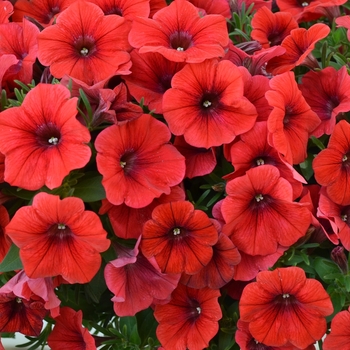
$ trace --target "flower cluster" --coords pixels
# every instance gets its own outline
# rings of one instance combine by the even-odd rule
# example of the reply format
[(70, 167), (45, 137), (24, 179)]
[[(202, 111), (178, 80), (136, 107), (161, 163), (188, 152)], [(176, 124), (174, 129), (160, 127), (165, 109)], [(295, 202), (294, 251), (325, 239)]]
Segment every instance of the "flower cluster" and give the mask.
[(0, 1), (0, 334), (19, 332), (27, 336), (30, 350), (48, 345), (52, 349), (162, 349), (166, 350), (237, 349), (312, 350), (318, 341), (325, 350), (350, 348), (350, 334), (346, 324), (350, 318), (350, 76), (350, 3), (345, 0), (210, 0), (17, 0)]

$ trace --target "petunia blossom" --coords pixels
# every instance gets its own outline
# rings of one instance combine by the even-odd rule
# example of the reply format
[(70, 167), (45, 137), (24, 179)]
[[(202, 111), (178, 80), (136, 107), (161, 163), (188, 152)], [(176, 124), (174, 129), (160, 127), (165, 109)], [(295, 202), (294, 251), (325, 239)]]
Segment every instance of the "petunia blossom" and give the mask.
[(225, 18), (221, 15), (208, 15), (200, 17), (198, 9), (187, 0), (175, 0), (170, 5), (165, 8), (160, 10), (150, 19), (139, 17), (135, 18), (129, 35), (129, 42), (134, 48), (138, 48), (140, 53), (153, 52), (158, 52), (170, 61), (178, 62), (199, 63), (211, 58), (218, 58), (224, 56), (224, 48), (228, 43), (228, 37)]
[(250, 255), (266, 255), (275, 253), (279, 245), (287, 247), (295, 243), (297, 240), (305, 235), (311, 221), (311, 214), (307, 208), (300, 204), (292, 201), (292, 188), (288, 181), (281, 177), (278, 169), (270, 165), (265, 165), (248, 170), (245, 175), (229, 181), (226, 186), (227, 197), (223, 200), (221, 207), (221, 211), (226, 223), (223, 228), (223, 232), (230, 236), (231, 239), (238, 249)]
[(6, 227), (6, 233), (20, 249), (20, 257), (26, 274), (31, 278), (62, 276), (69, 283), (88, 283), (94, 276), (100, 267), (102, 260), (100, 253), (108, 249), (110, 242), (106, 237), (106, 233), (98, 216), (93, 211), (85, 211), (84, 203), (80, 198), (68, 197), (61, 200), (57, 196), (41, 192), (35, 196), (31, 206), (24, 206), (18, 209), (11, 221)]
[(173, 292), (171, 301), (164, 305), (156, 305), (154, 315), (159, 324), (156, 331), (157, 337), (165, 350), (180, 349), (201, 349), (205, 348), (209, 345), (209, 341), (214, 337), (219, 328), (218, 321), (223, 316), (218, 301), (220, 294), (219, 290), (213, 290), (208, 288), (194, 289), (179, 284), (176, 290)]
[(349, 180), (350, 172), (350, 157), (349, 153), (350, 149), (350, 125), (346, 120), (342, 120), (337, 123), (330, 138), (327, 148), (321, 151), (314, 159), (312, 164), (316, 180), (319, 184), (326, 187), (327, 194), (331, 200), (337, 204), (345, 206), (350, 204), (350, 184)]
[(159, 205), (152, 211), (152, 219), (148, 221), (144, 224), (141, 244), (141, 250), (144, 255), (149, 258), (154, 256), (162, 272), (169, 273), (180, 273), (195, 274), (208, 264), (213, 255), (213, 250), (212, 246), (218, 241), (218, 231), (207, 215), (202, 210), (195, 210), (192, 204), (187, 201), (178, 201)]
[(251, 129), (256, 121), (257, 115), (255, 107), (243, 96), (244, 88), (240, 71), (234, 64), (226, 60), (219, 62), (215, 60), (209, 60), (196, 65), (187, 65), (172, 78), (172, 88), (166, 91), (163, 98), (163, 113), (171, 132), (177, 136), (183, 135), (187, 143), (196, 147), (208, 148), (221, 145), (233, 141), (235, 137)]
[(0, 113), (0, 152), (5, 155), (5, 181), (12, 185), (31, 190), (36, 190), (45, 185), (51, 189), (60, 186), (65, 176), (69, 174), (71, 170), (80, 168), (86, 165), (91, 155), (91, 150), (87, 144), (90, 140), (90, 132), (76, 118), (77, 111), (76, 106), (77, 98), (70, 99), (70, 91), (62, 85), (39, 84), (27, 94), (21, 106), (5, 110)]
[(185, 173), (185, 159), (169, 142), (171, 135), (166, 125), (149, 115), (144, 114), (140, 117), (125, 124), (111, 126), (103, 130), (96, 138), (95, 145), (97, 152), (97, 165), (99, 172), (103, 175), (102, 184), (106, 191), (107, 200), (115, 205), (125, 204), (133, 208), (139, 208), (144, 207), (151, 203), (154, 198), (160, 197), (163, 193), (170, 194), (170, 188), (178, 184), (183, 180)]
[(45, 28), (38, 36), (38, 58), (42, 65), (50, 66), (50, 71), (53, 76), (57, 78), (61, 78), (66, 74), (85, 82), (90, 85), (110, 77), (117, 74), (128, 74), (131, 65), (129, 52), (127, 52), (130, 48), (127, 38), (129, 27), (124, 18), (117, 15), (111, 15), (105, 16), (102, 10), (96, 5), (90, 2), (84, 1), (77, 1), (68, 7), (57, 19), (55, 25)]
[(273, 271), (268, 271), (260, 272), (257, 277), (255, 282), (249, 284), (244, 288), (239, 305), (240, 314), (242, 321), (249, 322), (249, 330), (251, 334), (258, 342), (263, 343), (269, 346), (278, 346), (293, 345), (301, 349), (303, 349), (321, 339), (326, 332), (327, 326), (325, 317), (333, 313), (333, 308), (331, 300), (320, 282), (314, 279), (306, 278), (305, 273), (300, 267), (288, 267), (286, 268), (278, 268)]
[(83, 315), (81, 310), (77, 311), (74, 310), (69, 307), (62, 307), (60, 310), (60, 316), (55, 318), (55, 325), (52, 331), (49, 335), (47, 340), (48, 344), (52, 350), (59, 350), (63, 349), (72, 350), (96, 350), (95, 341), (93, 337), (86, 328), (82, 326), (82, 321)]
[(154, 258), (147, 259), (139, 250), (140, 236), (133, 250), (125, 248), (117, 247), (118, 258), (109, 262), (106, 266), (104, 271), (104, 275), (108, 288), (115, 295), (112, 299), (114, 311), (119, 316), (133, 316), (138, 312), (147, 308), (153, 303), (155, 304), (167, 302), (171, 294), (177, 286), (180, 278), (180, 274), (166, 274), (161, 272)]

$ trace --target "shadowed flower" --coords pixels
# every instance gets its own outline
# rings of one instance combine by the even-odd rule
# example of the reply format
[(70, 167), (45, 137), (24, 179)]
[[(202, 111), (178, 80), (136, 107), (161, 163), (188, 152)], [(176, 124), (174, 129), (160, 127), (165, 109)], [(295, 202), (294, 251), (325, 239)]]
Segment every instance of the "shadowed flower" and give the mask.
[(312, 56), (311, 52), (315, 47), (316, 43), (327, 36), (330, 31), (330, 27), (322, 23), (316, 23), (308, 29), (302, 28), (293, 29), (289, 35), (283, 40), (281, 46), (287, 50), (283, 55), (274, 58), (269, 61), (266, 68), (267, 72), (277, 75), (288, 71), (299, 65), (304, 65), (312, 69), (319, 68), (318, 61)]
[(51, 189), (60, 186), (65, 176), (69, 174), (71, 170), (80, 168), (86, 165), (91, 155), (91, 150), (87, 144), (90, 140), (90, 133), (76, 118), (77, 111), (76, 106), (77, 98), (70, 99), (70, 91), (62, 85), (39, 84), (27, 94), (21, 106), (8, 109), (0, 113), (0, 150), (5, 156), (5, 181), (12, 185), (31, 190), (36, 190), (45, 185)]
[(158, 11), (151, 19), (139, 17), (135, 18), (129, 36), (129, 42), (135, 48), (139, 48), (139, 53), (154, 52), (158, 52), (170, 61), (178, 62), (199, 63), (207, 59), (220, 57), (224, 57), (224, 48), (228, 43), (228, 37), (225, 18), (220, 15), (208, 15), (200, 17), (198, 9), (187, 0), (175, 0), (167, 7)]
[(131, 65), (129, 52), (125, 52), (130, 49), (127, 38), (129, 27), (124, 18), (116, 15), (111, 15), (105, 16), (101, 9), (96, 5), (92, 3), (84, 1), (75, 2), (57, 18), (55, 25), (45, 28), (38, 36), (38, 41), (39, 49), (38, 56), (40, 63), (46, 66), (50, 66), (50, 71), (53, 76), (57, 78), (62, 78), (65, 74), (78, 79), (90, 85), (110, 77), (117, 74), (128, 74)]
[(333, 131), (339, 114), (350, 111), (350, 92), (349, 88), (350, 84), (350, 77), (348, 74), (346, 65), (342, 67), (338, 71), (334, 68), (330, 66), (322, 70), (316, 71), (310, 71), (303, 76), (302, 83), (299, 87), (306, 101), (314, 112), (316, 112), (322, 123), (311, 133), (318, 138), (325, 134), (330, 135)]
[(149, 115), (144, 114), (140, 117), (124, 124), (111, 126), (103, 130), (96, 139), (95, 146), (98, 153), (96, 158), (98, 170), (103, 176), (102, 183), (105, 189), (108, 201), (115, 205), (125, 204), (130, 207), (137, 208), (145, 207), (162, 194), (170, 194), (170, 188), (178, 184), (183, 180), (185, 173), (185, 159), (169, 142), (171, 135), (166, 125)]
[(141, 245), (141, 250), (144, 255), (149, 258), (154, 256), (162, 272), (169, 273), (180, 273), (195, 274), (209, 263), (213, 255), (213, 245), (218, 241), (218, 232), (216, 228), (205, 213), (200, 210), (195, 210), (193, 205), (189, 202), (185, 201), (179, 201), (162, 204), (156, 207), (152, 213), (152, 219), (148, 221), (144, 224)]
[(20, 249), (20, 257), (27, 275), (32, 278), (61, 276), (70, 283), (88, 283), (94, 276), (100, 267), (102, 259), (99, 253), (108, 249), (110, 242), (106, 237), (106, 233), (97, 214), (91, 211), (85, 211), (84, 203), (80, 198), (68, 197), (61, 200), (56, 196), (41, 192), (35, 196), (31, 206), (24, 206), (18, 209), (11, 221), (6, 228), (6, 233)]
[(159, 324), (156, 331), (157, 337), (165, 350), (182, 349), (201, 349), (205, 348), (209, 345), (209, 341), (213, 338), (219, 329), (218, 321), (223, 316), (218, 301), (220, 294), (219, 290), (213, 290), (208, 288), (194, 289), (184, 286), (180, 284), (173, 293), (171, 301), (164, 305), (156, 305), (154, 315)]
[(68, 307), (62, 307), (60, 310), (60, 316), (55, 318), (55, 325), (47, 340), (48, 344), (52, 350), (60, 350), (64, 349), (69, 350), (96, 350), (95, 340), (88, 330), (82, 326), (82, 310), (76, 311)]
[(48, 311), (44, 307), (44, 301), (39, 297), (33, 294), (27, 299), (17, 297), (12, 291), (8, 293), (0, 293), (0, 332), (19, 332), (25, 335), (34, 336), (39, 336), (43, 325), (43, 320)]
[(271, 346), (280, 346), (293, 345), (301, 349), (303, 349), (321, 339), (327, 330), (327, 325), (325, 317), (333, 313), (333, 307), (330, 298), (320, 282), (314, 279), (310, 279), (306, 278), (305, 273), (300, 267), (289, 267), (287, 268), (278, 268), (273, 271), (265, 271), (258, 274), (255, 282), (248, 284), (243, 291), (239, 306), (240, 313), (242, 321), (249, 322), (249, 330), (251, 334), (258, 342)]
[(283, 155), (285, 160), (289, 163), (298, 164), (304, 161), (307, 156), (307, 145), (309, 137), (316, 128), (321, 122), (315, 112), (313, 112), (303, 97), (301, 92), (298, 88), (293, 72), (287, 72), (271, 79), (270, 84), (271, 90), (266, 92), (266, 98), (273, 109), (268, 118), (267, 125), (269, 134), (268, 139), (269, 144), (276, 149), (279, 153)]
[(161, 272), (154, 258), (147, 259), (140, 253), (138, 248), (141, 236), (133, 250), (121, 247), (117, 250), (118, 254), (118, 258), (109, 262), (105, 268), (104, 274), (106, 283), (110, 291), (116, 295), (112, 299), (115, 313), (119, 316), (133, 316), (138, 312), (147, 308), (152, 304), (163, 303), (167, 301), (173, 291), (177, 286), (180, 278), (180, 274), (165, 274)]
[(350, 175), (350, 125), (346, 120), (342, 120), (337, 123), (331, 136), (327, 147), (318, 154), (313, 161), (313, 168), (317, 182), (321, 185), (326, 187), (326, 191), (329, 198), (337, 204), (345, 206), (350, 204), (350, 183), (349, 179)]
[(253, 29), (251, 33), (251, 38), (261, 43), (264, 48), (267, 48), (271, 46), (280, 45), (285, 37), (286, 37), (290, 34), (291, 30), (298, 28), (298, 24), (291, 14), (287, 12), (278, 12), (274, 13), (266, 7), (262, 7), (257, 11), (253, 17), (251, 23)]
[(196, 147), (208, 148), (221, 145), (233, 141), (237, 135), (244, 133), (252, 128), (257, 118), (256, 108), (243, 96), (244, 88), (241, 73), (235, 65), (228, 61), (208, 60), (202, 63), (194, 65), (186, 65), (180, 72), (176, 73), (172, 80), (172, 88), (166, 91), (163, 98), (163, 113), (171, 132), (177, 136), (183, 135), (187, 143)]
[(19, 0), (15, 2), (14, 7), (15, 10), (12, 18), (14, 22), (21, 22), (24, 17), (32, 19), (38, 22), (41, 26), (46, 27), (51, 25), (54, 21), (58, 15), (60, 13), (71, 5), (76, 0), (30, 0), (32, 1), (24, 0)]

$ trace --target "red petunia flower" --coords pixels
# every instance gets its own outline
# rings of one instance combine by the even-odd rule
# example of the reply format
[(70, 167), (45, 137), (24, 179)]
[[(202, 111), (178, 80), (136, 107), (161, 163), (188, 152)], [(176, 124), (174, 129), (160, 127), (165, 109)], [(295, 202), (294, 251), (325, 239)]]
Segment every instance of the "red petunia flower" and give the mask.
[(2, 86), (6, 87), (8, 91), (12, 91), (14, 87), (19, 87), (14, 82), (14, 80), (19, 80), (23, 83), (26, 84), (30, 83), (33, 78), (33, 66), (37, 57), (38, 50), (37, 37), (39, 33), (39, 29), (32, 23), (25, 19), (21, 24), (15, 23), (8, 23), (0, 25), (0, 56), (7, 55), (14, 55), (18, 60), (18, 62), (10, 67), (5, 74), (2, 81)]
[(139, 48), (139, 53), (154, 52), (158, 52), (171, 61), (177, 62), (198, 63), (202, 62), (206, 59), (224, 57), (224, 48), (228, 43), (228, 37), (225, 18), (220, 15), (208, 15), (201, 18), (198, 12), (198, 9), (187, 0), (175, 0), (167, 7), (158, 11), (153, 17), (153, 19), (141, 18), (142, 17), (135, 18), (129, 36), (129, 42), (135, 48)]
[(331, 330), (324, 340), (322, 348), (325, 350), (329, 350), (350, 349), (350, 332), (349, 328), (350, 318), (350, 308), (347, 309), (336, 314), (332, 320), (331, 325)]
[(162, 194), (159, 198), (155, 198), (150, 204), (142, 208), (131, 208), (124, 204), (118, 205), (114, 205), (106, 200), (102, 200), (102, 205), (98, 214), (103, 214), (107, 213), (111, 225), (116, 236), (125, 239), (136, 239), (142, 235), (143, 224), (147, 221), (151, 219), (153, 209), (160, 204), (177, 201), (181, 201), (185, 200), (185, 192), (179, 185), (171, 188), (170, 194)]
[(271, 46), (280, 45), (284, 39), (286, 37), (290, 34), (291, 30), (298, 28), (298, 24), (291, 14), (287, 12), (278, 12), (274, 13), (266, 7), (261, 7), (255, 14), (252, 19), (251, 25), (253, 29), (251, 33), (251, 38), (259, 42), (265, 49)]
[(305, 235), (311, 221), (311, 215), (308, 209), (298, 203), (292, 202), (292, 188), (288, 181), (281, 177), (278, 169), (270, 165), (265, 165), (248, 170), (245, 175), (228, 182), (226, 186), (227, 197), (223, 201), (221, 207), (222, 214), (225, 220), (226, 224), (223, 228), (223, 232), (230, 236), (231, 239), (238, 249), (250, 255), (266, 255), (275, 253), (279, 245), (287, 247), (293, 244), (300, 238)]
[(60, 316), (55, 318), (55, 325), (47, 340), (48, 344), (52, 350), (59, 350), (63, 349), (72, 350), (96, 350), (95, 340), (88, 330), (82, 326), (82, 310), (76, 311), (68, 307), (62, 307), (60, 310)]
[(320, 120), (314, 111), (313, 112), (303, 97), (301, 92), (298, 88), (293, 72), (287, 72), (271, 79), (270, 84), (271, 90), (266, 92), (265, 96), (269, 103), (274, 108), (268, 118), (267, 124), (269, 133), (269, 142), (278, 152), (282, 154), (288, 163), (298, 164), (304, 161), (307, 156), (307, 145), (309, 137), (320, 123)]
[(0, 294), (0, 332), (19, 332), (25, 335), (34, 336), (39, 336), (43, 325), (43, 320), (47, 313), (47, 311), (44, 307), (44, 301), (33, 293), (29, 299), (21, 298), (18, 297), (12, 292)]
[(61, 276), (70, 283), (88, 283), (94, 276), (100, 267), (102, 259), (99, 253), (108, 249), (110, 242), (106, 237), (106, 233), (98, 216), (93, 211), (85, 211), (84, 203), (80, 198), (68, 197), (61, 200), (56, 196), (41, 192), (34, 197), (32, 205), (19, 208), (4, 231), (20, 249), (20, 257), (27, 275), (31, 278)]
[(156, 305), (154, 315), (159, 324), (156, 331), (157, 337), (165, 350), (180, 349), (201, 349), (205, 348), (209, 345), (209, 341), (214, 337), (217, 332), (219, 327), (218, 320), (223, 316), (218, 301), (220, 294), (219, 290), (213, 290), (208, 288), (194, 289), (184, 286), (180, 284), (172, 294), (172, 299), (168, 304), (162, 305)]
[(157, 113), (162, 114), (163, 112), (162, 104), (164, 92), (171, 88), (171, 81), (173, 76), (184, 67), (185, 63), (181, 62), (173, 62), (168, 60), (163, 56), (158, 53), (147, 53), (141, 54), (135, 49), (130, 53), (132, 63), (131, 74), (123, 77), (132, 96), (139, 102), (143, 99), (145, 106), (148, 106), (149, 110), (153, 110)]
[(5, 181), (12, 185), (31, 190), (36, 190), (45, 185), (51, 189), (55, 188), (61, 185), (64, 178), (71, 170), (80, 168), (86, 165), (91, 155), (91, 151), (87, 144), (90, 139), (90, 134), (87, 128), (76, 120), (77, 111), (76, 106), (77, 98), (70, 99), (70, 91), (62, 85), (39, 84), (27, 94), (21, 106), (8, 109), (0, 113), (0, 150), (5, 156)]
[(288, 163), (281, 158), (277, 150), (269, 145), (267, 140), (268, 136), (267, 126), (267, 122), (257, 122), (251, 130), (240, 136), (240, 140), (234, 143), (230, 147), (230, 160), (235, 170), (234, 172), (223, 177), (227, 181), (229, 181), (245, 174), (247, 170), (260, 166), (267, 165), (272, 165), (278, 168), (281, 176), (287, 180), (292, 185), (293, 191), (293, 199), (299, 198), (302, 190), (302, 184), (306, 182), (300, 174)]
[(176, 135), (183, 135), (187, 143), (196, 147), (208, 148), (221, 145), (233, 141), (237, 135), (241, 134), (251, 129), (256, 121), (257, 115), (255, 107), (243, 96), (244, 87), (240, 71), (235, 65), (226, 60), (219, 62), (215, 60), (208, 60), (200, 64), (186, 66), (172, 78), (172, 88), (166, 91), (163, 98), (163, 113), (172, 133)]
[(338, 71), (331, 66), (319, 71), (310, 71), (303, 76), (302, 83), (299, 87), (306, 101), (314, 112), (316, 112), (322, 123), (311, 133), (317, 138), (325, 134), (329, 135), (333, 132), (336, 121), (336, 117), (343, 112), (348, 112), (350, 109), (350, 92), (349, 88), (350, 84), (350, 76), (348, 75), (346, 66), (344, 66)]
[(127, 38), (129, 27), (124, 18), (116, 15), (105, 16), (102, 10), (95, 4), (85, 1), (78, 1), (70, 5), (57, 19), (55, 25), (45, 28), (38, 36), (38, 43), (39, 47), (38, 56), (40, 62), (46, 66), (50, 66), (50, 71), (53, 76), (57, 78), (61, 78), (66, 74), (85, 82), (90, 85), (110, 77), (117, 74), (128, 74), (131, 65), (129, 52), (127, 52), (130, 48)]
[(180, 274), (165, 274), (161, 272), (154, 258), (148, 259), (140, 253), (138, 247), (140, 242), (139, 238), (133, 250), (120, 247), (117, 251), (118, 253), (118, 258), (109, 262), (106, 266), (104, 272), (105, 281), (109, 289), (115, 296), (112, 298), (114, 311), (119, 316), (133, 316), (138, 312), (147, 308), (153, 303), (155, 304), (167, 302), (171, 294), (177, 286), (180, 278)]
[(195, 210), (192, 204), (186, 201), (180, 201), (162, 204), (156, 207), (152, 213), (152, 219), (148, 221), (144, 224), (141, 244), (141, 250), (144, 255), (149, 258), (154, 256), (162, 272), (169, 273), (180, 273), (195, 274), (208, 264), (213, 255), (213, 245), (218, 241), (218, 232), (216, 228), (205, 213), (200, 210)]
[(249, 330), (254, 338), (259, 342), (271, 346), (280, 346), (293, 345), (301, 349), (303, 349), (322, 338), (326, 331), (327, 325), (325, 317), (333, 313), (333, 308), (332, 303), (329, 296), (319, 281), (312, 279), (307, 279), (303, 270), (298, 267), (290, 267), (286, 268), (278, 268), (273, 271), (260, 272), (257, 277), (256, 281), (247, 285), (243, 291), (239, 306), (242, 321), (249, 322)]
[(178, 184), (183, 180), (185, 172), (185, 159), (169, 142), (171, 135), (166, 125), (149, 115), (144, 114), (139, 118), (122, 125), (113, 125), (103, 130), (96, 139), (95, 146), (98, 153), (96, 158), (98, 170), (103, 176), (102, 183), (106, 191), (107, 200), (116, 206), (124, 203), (128, 206), (135, 208), (145, 207), (162, 194), (170, 194), (170, 188)]
[(201, 176), (209, 174), (213, 171), (217, 163), (216, 159), (215, 148), (211, 148), (209, 149), (194, 147), (188, 144), (182, 136), (177, 136), (174, 141), (174, 145), (178, 150), (186, 159), (186, 172), (185, 177), (190, 178), (190, 179), (197, 176)]
[(114, 14), (121, 16), (128, 20), (132, 21), (137, 17), (148, 17), (150, 12), (150, 4), (149, 0), (136, 0), (138, 1), (132, 0), (87, 0), (97, 5), (101, 8), (105, 15), (109, 15)]
[(198, 8), (205, 11), (205, 14), (219, 14), (223, 16), (228, 19), (232, 17), (232, 14), (230, 9), (229, 2), (226, 0), (206, 1), (208, 0), (189, 0), (190, 2)]
[(13, 6), (11, 2), (3, 0), (1, 3), (2, 5), (0, 9), (0, 24), (8, 23), (9, 22), (9, 18), (13, 13)]
[(317, 42), (324, 38), (330, 33), (330, 27), (322, 23), (316, 23), (308, 29), (302, 28), (293, 29), (290, 34), (283, 40), (281, 46), (286, 49), (286, 52), (282, 55), (272, 59), (268, 63), (266, 69), (269, 72), (275, 75), (283, 73), (288, 71), (299, 65), (304, 65), (310, 67), (311, 69), (319, 67), (317, 60), (312, 56), (311, 52), (314, 48)]
[[(193, 275), (182, 274), (180, 282), (188, 286), (189, 287), (198, 289), (206, 287), (213, 289), (218, 289), (229, 283), (234, 274), (235, 268), (241, 260), (241, 256), (237, 249), (226, 235), (220, 232), (217, 243), (213, 247), (213, 256), (210, 262), (197, 273)], [(217, 222), (216, 226), (221, 226)]]
[(14, 13), (12, 17), (14, 22), (21, 22), (25, 17), (37, 21), (42, 27), (46, 27), (51, 25), (59, 14), (71, 5), (76, 0), (30, 0), (32, 1), (24, 0), (17, 0), (14, 5)]
[(350, 173), (350, 125), (346, 120), (341, 120), (335, 127), (328, 144), (327, 148), (321, 151), (315, 158), (313, 162), (313, 167), (316, 180), (319, 184), (326, 187), (327, 194), (331, 200), (337, 204), (345, 206), (350, 204), (350, 183), (349, 179)]

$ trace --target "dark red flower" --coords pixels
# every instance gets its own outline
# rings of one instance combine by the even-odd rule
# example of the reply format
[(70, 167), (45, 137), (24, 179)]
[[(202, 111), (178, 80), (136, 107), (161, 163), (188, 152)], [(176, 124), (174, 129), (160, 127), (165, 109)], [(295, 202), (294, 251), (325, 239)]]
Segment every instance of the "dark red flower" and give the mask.
[(105, 268), (104, 274), (106, 283), (110, 291), (115, 295), (112, 299), (115, 313), (119, 316), (133, 316), (138, 312), (147, 308), (153, 303), (155, 304), (167, 302), (173, 290), (177, 287), (180, 276), (179, 274), (165, 274), (161, 272), (154, 258), (149, 259), (145, 258), (138, 248), (140, 240), (139, 238), (133, 250), (120, 247), (118, 250), (118, 258), (109, 262)]
[(304, 161), (307, 156), (307, 145), (309, 137), (320, 123), (320, 120), (314, 111), (313, 112), (303, 97), (301, 92), (298, 88), (293, 72), (286, 72), (271, 79), (270, 84), (271, 90), (266, 92), (265, 96), (269, 103), (274, 108), (268, 118), (267, 125), (269, 133), (268, 141), (279, 153), (283, 155), (285, 160), (289, 163), (298, 164)]
[(206, 287), (213, 289), (218, 289), (222, 287), (230, 281), (234, 274), (235, 267), (241, 260), (241, 256), (237, 249), (229, 238), (224, 233), (219, 233), (219, 237), (217, 242), (213, 247), (213, 256), (209, 263), (196, 274), (192, 275), (182, 274), (180, 282), (190, 287), (198, 289)]
[(85, 166), (90, 159), (91, 151), (87, 144), (90, 140), (90, 132), (76, 118), (77, 111), (76, 106), (77, 98), (70, 99), (70, 91), (62, 85), (39, 84), (27, 94), (21, 106), (8, 109), (0, 113), (0, 150), (5, 156), (5, 181), (12, 185), (31, 190), (36, 190), (45, 185), (51, 189), (55, 188), (61, 185), (64, 178), (72, 170)]
[(311, 221), (311, 215), (308, 209), (298, 203), (292, 202), (292, 188), (288, 181), (281, 177), (277, 168), (270, 165), (265, 165), (248, 170), (245, 175), (228, 182), (226, 186), (227, 197), (225, 197), (221, 206), (221, 211), (226, 223), (223, 228), (223, 232), (230, 236), (231, 239), (238, 249), (250, 255), (267, 255), (275, 253), (279, 245), (287, 247), (293, 244), (301, 237), (305, 235)]
[(8, 224), (10, 220), (9, 215), (6, 208), (2, 205), (0, 205), (0, 262), (3, 260), (10, 248), (12, 242), (11, 241), (8, 236), (5, 235), (5, 228)]
[(180, 284), (173, 293), (171, 301), (164, 305), (156, 305), (154, 315), (159, 324), (156, 331), (157, 337), (165, 350), (182, 349), (201, 349), (205, 348), (209, 345), (209, 341), (214, 337), (217, 332), (219, 327), (218, 320), (223, 316), (218, 301), (220, 294), (219, 290), (213, 290), (208, 288), (194, 289), (184, 286)]
[(350, 92), (349, 88), (350, 82), (350, 77), (348, 74), (346, 66), (341, 67), (338, 71), (334, 68), (330, 66), (322, 70), (316, 71), (310, 71), (303, 76), (302, 83), (299, 87), (306, 101), (314, 112), (316, 112), (322, 123), (311, 133), (317, 138), (325, 134), (329, 135), (333, 132), (337, 116), (343, 112), (348, 112), (350, 109)]
[(98, 153), (96, 158), (98, 170), (103, 176), (102, 183), (106, 191), (106, 197), (113, 205), (119, 205), (124, 203), (128, 206), (135, 208), (145, 207), (162, 194), (170, 194), (170, 188), (178, 184), (183, 180), (185, 173), (185, 159), (169, 142), (171, 135), (166, 125), (149, 115), (144, 114), (140, 117), (124, 124), (111, 126), (103, 130), (96, 139), (95, 146)]
[(39, 336), (43, 325), (43, 320), (47, 313), (47, 311), (44, 307), (44, 301), (39, 297), (33, 295), (28, 299), (20, 298), (10, 291), (9, 293), (0, 293), (0, 332), (19, 332), (25, 335), (34, 336)]
[(69, 307), (62, 307), (60, 310), (60, 316), (55, 318), (55, 325), (47, 340), (48, 344), (52, 350), (60, 350), (64, 349), (71, 350), (96, 350), (95, 340), (88, 330), (82, 326), (82, 310), (77, 311), (77, 312)]
[(56, 196), (41, 192), (35, 196), (31, 206), (24, 206), (18, 209), (11, 221), (6, 227), (6, 233), (20, 249), (20, 257), (26, 273), (30, 278), (51, 277), (60, 275), (70, 283), (88, 283), (94, 276), (100, 267), (102, 259), (99, 253), (108, 249), (110, 242), (106, 237), (106, 233), (97, 214), (91, 211), (85, 211), (84, 203), (80, 198), (68, 197), (61, 200)]
[(135, 48), (131, 53), (131, 59), (132, 63), (131, 74), (123, 77), (127, 85), (131, 95), (139, 102), (143, 99), (143, 104), (156, 113), (162, 114), (163, 112), (162, 104), (164, 92), (171, 88), (171, 81), (173, 76), (184, 67), (185, 63), (181, 62), (174, 62), (170, 61), (158, 53), (153, 53), (153, 52), (141, 54)]
[(286, 268), (278, 268), (273, 271), (265, 271), (258, 274), (255, 282), (248, 284), (243, 291), (239, 306), (241, 319), (245, 322), (249, 322), (249, 330), (251, 334), (258, 342), (271, 346), (280, 346), (293, 345), (301, 349), (303, 349), (322, 338), (326, 331), (327, 325), (325, 317), (329, 315), (333, 312), (333, 307), (329, 296), (319, 281), (306, 278), (304, 270), (298, 267), (290, 267)]
[(180, 273), (195, 274), (208, 264), (213, 255), (213, 245), (218, 241), (218, 232), (216, 228), (205, 213), (200, 210), (195, 210), (192, 204), (186, 201), (180, 201), (162, 204), (156, 207), (152, 213), (152, 219), (148, 221), (144, 224), (141, 244), (141, 250), (144, 255), (149, 258), (154, 256), (162, 272), (169, 273)]
[(12, 65), (6, 72), (2, 81), (2, 86), (7, 88), (8, 91), (12, 91), (14, 87), (19, 87), (14, 82), (15, 79), (20, 81), (25, 84), (27, 84), (31, 82), (33, 78), (33, 66), (37, 57), (38, 50), (37, 38), (40, 30), (32, 23), (25, 19), (21, 24), (15, 23), (8, 23), (0, 25), (0, 56), (13, 55), (18, 59), (17, 63)]
[(87, 0), (97, 5), (101, 8), (105, 15), (109, 15), (114, 14), (121, 16), (128, 20), (132, 21), (135, 17), (148, 17), (150, 12), (150, 4), (149, 0), (137, 0), (139, 1), (131, 0)]
[(110, 77), (117, 74), (128, 74), (131, 65), (129, 52), (127, 52), (130, 48), (127, 38), (129, 27), (124, 18), (116, 15), (111, 15), (105, 16), (102, 10), (95, 4), (85, 1), (78, 1), (70, 5), (57, 19), (55, 25), (45, 28), (38, 36), (38, 43), (39, 47), (38, 56), (40, 62), (46, 66), (50, 66), (50, 71), (53, 76), (57, 78), (62, 78), (65, 74), (78, 79), (90, 85)]
[(280, 45), (285, 37), (286, 37), (290, 34), (291, 30), (298, 28), (298, 24), (291, 14), (287, 12), (278, 12), (274, 13), (266, 7), (261, 7), (255, 14), (252, 19), (251, 25), (253, 29), (251, 33), (251, 38), (261, 43), (264, 48), (267, 48), (271, 46)]
[(142, 208), (131, 208), (124, 204), (118, 205), (114, 205), (106, 200), (102, 200), (102, 205), (98, 214), (103, 214), (107, 213), (111, 225), (116, 236), (125, 239), (136, 239), (142, 235), (143, 224), (147, 221), (151, 219), (153, 209), (160, 204), (177, 201), (181, 201), (185, 200), (185, 192), (179, 185), (171, 188), (170, 194), (162, 194), (159, 198), (155, 198), (150, 204)]
[(326, 187), (327, 194), (331, 200), (337, 204), (345, 206), (350, 204), (350, 183), (349, 179), (350, 173), (350, 126), (348, 122), (342, 119), (335, 127), (328, 144), (327, 148), (321, 151), (315, 158), (313, 162), (313, 167), (316, 179), (319, 184)]
[(243, 96), (244, 87), (240, 71), (235, 65), (228, 61), (208, 60), (202, 63), (194, 65), (186, 65), (180, 72), (176, 73), (172, 80), (172, 88), (166, 91), (163, 98), (163, 113), (171, 132), (176, 135), (183, 135), (187, 143), (193, 146), (201, 148), (208, 148), (221, 145), (233, 141), (236, 136), (250, 130), (255, 123), (257, 115), (255, 107)]
[(330, 33), (330, 28), (326, 24), (320, 23), (316, 23), (308, 29), (302, 28), (293, 29), (289, 35), (283, 40), (281, 46), (287, 50), (283, 55), (274, 58), (269, 61), (266, 68), (267, 72), (270, 72), (275, 75), (283, 73), (288, 71), (299, 65), (305, 65), (312, 69), (315, 68), (320, 68), (316, 59), (312, 56), (311, 52), (314, 48), (317, 42), (326, 37)]
[(201, 18), (198, 12), (198, 9), (187, 0), (175, 0), (170, 5), (165, 8), (160, 10), (150, 19), (139, 17), (135, 18), (129, 36), (130, 44), (135, 48), (139, 48), (139, 53), (153, 52), (157, 52), (161, 54), (170, 61), (178, 62), (199, 63), (207, 59), (220, 57), (224, 57), (224, 48), (228, 43), (228, 37), (225, 18), (220, 15), (208, 15)]
[(41, 26), (46, 27), (51, 25), (59, 14), (64, 10), (70, 6), (75, 0), (30, 0), (32, 1), (24, 0), (17, 0), (14, 5), (14, 13), (12, 17), (14, 22), (21, 22), (25, 17), (36, 20)]

